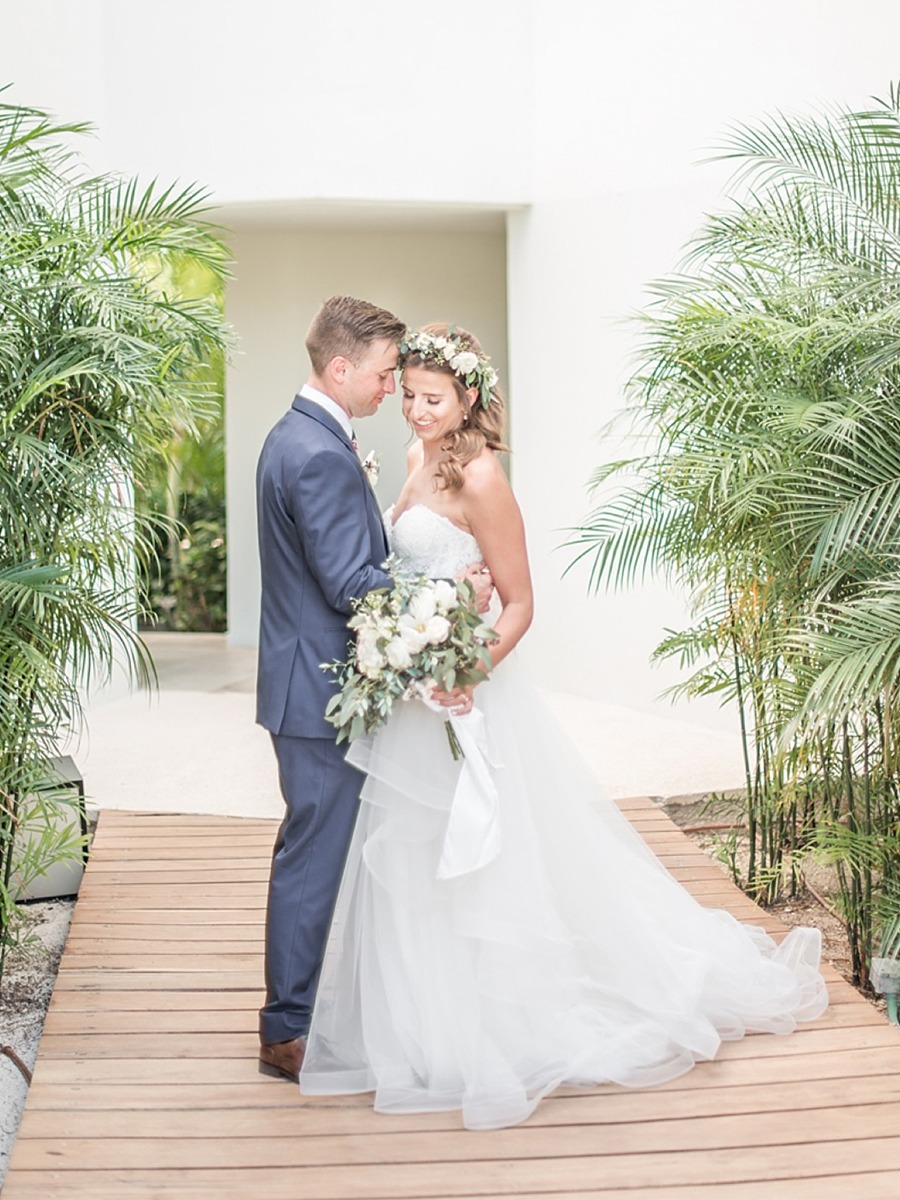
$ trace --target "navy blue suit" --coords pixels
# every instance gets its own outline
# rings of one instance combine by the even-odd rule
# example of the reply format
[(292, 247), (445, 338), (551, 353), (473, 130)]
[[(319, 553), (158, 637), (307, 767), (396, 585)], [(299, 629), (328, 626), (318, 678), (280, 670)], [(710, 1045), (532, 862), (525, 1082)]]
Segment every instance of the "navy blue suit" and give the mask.
[(324, 720), (325, 706), (337, 687), (334, 677), (322, 671), (320, 664), (347, 657), (351, 599), (391, 583), (381, 566), (389, 554), (378, 504), (356, 454), (340, 424), (320, 406), (298, 395), (291, 408), (270, 432), (261, 452), (257, 473), (257, 510), (262, 589), (257, 691), (257, 721), (272, 733), (286, 813), (274, 846), (266, 925), (266, 1003), (260, 1014), (260, 1034), (264, 1043), (284, 1041), (307, 1033), (334, 904), (358, 805), (362, 776), (344, 761), (345, 747), (336, 745), (334, 728)]

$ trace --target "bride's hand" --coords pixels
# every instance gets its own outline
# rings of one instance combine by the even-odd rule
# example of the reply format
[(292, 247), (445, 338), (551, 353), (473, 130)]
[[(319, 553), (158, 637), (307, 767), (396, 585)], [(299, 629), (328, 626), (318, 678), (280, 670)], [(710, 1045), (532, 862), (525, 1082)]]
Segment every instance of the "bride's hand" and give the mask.
[(477, 611), (484, 614), (489, 609), (494, 590), (493, 580), (489, 569), (484, 562), (477, 562), (469, 565), (456, 577), (458, 581), (468, 581), (474, 589)]
[(451, 709), (453, 715), (464, 715), (472, 710), (474, 703), (473, 693), (475, 684), (462, 687), (456, 687), (448, 691), (444, 691), (436, 688), (430, 693), (430, 699), (443, 707)]

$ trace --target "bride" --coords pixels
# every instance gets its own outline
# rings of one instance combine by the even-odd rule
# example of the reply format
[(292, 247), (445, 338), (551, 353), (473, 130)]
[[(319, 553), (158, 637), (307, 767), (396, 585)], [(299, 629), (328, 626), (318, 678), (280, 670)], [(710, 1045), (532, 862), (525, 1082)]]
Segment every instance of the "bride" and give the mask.
[(390, 1112), (460, 1109), (467, 1128), (495, 1128), (523, 1121), (546, 1094), (562, 1084), (656, 1085), (714, 1057), (721, 1043), (755, 1030), (784, 1034), (825, 1011), (828, 996), (818, 968), (821, 937), (816, 929), (795, 929), (777, 946), (761, 929), (742, 926), (727, 913), (704, 909), (669, 875), (612, 803), (600, 798), (595, 782), (518, 667), (514, 650), (532, 620), (532, 591), (521, 514), (501, 466), (503, 405), (494, 372), (475, 337), (458, 327), (431, 325), (409, 335), (401, 349), (403, 412), (417, 439), (410, 452), (408, 479), (385, 520), (393, 553), (414, 572), (452, 579), (462, 567), (483, 559), (491, 572), (500, 604), (490, 680), (435, 697), (455, 714), (482, 714), (481, 746), (495, 803), (487, 847), (483, 840), (447, 869), (448, 826), (461, 769), (448, 750), (443, 713), (416, 702), (396, 705), (385, 727), (351, 745), (347, 758), (367, 774), (300, 1078), (304, 1094), (374, 1092), (375, 1109)]

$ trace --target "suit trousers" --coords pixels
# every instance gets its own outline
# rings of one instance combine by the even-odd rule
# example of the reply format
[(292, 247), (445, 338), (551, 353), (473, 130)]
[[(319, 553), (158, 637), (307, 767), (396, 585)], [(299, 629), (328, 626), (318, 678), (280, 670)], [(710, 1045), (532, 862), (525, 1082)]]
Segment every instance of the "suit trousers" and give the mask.
[(345, 762), (346, 745), (338, 746), (333, 739), (302, 738), (272, 734), (286, 814), (276, 838), (270, 875), (266, 927), (266, 1003), (260, 1011), (260, 1039), (266, 1043), (285, 1041), (307, 1034), (341, 877), (358, 809), (363, 775)]

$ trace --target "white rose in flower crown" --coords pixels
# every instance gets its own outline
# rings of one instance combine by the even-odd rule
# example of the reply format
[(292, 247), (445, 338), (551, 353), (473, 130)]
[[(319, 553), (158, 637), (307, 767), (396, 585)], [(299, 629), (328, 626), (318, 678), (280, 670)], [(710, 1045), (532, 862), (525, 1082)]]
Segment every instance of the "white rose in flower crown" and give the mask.
[(446, 613), (454, 610), (458, 605), (459, 599), (456, 587), (447, 580), (436, 580), (434, 586), (434, 591), (436, 606), (439, 613)]
[(443, 356), (449, 364), (455, 355), (455, 349), (452, 345), (448, 344), (443, 347)]
[(389, 665), (396, 670), (406, 670), (412, 664), (412, 653), (402, 637), (396, 636), (386, 645), (385, 654)]
[(436, 349), (443, 349), (447, 344), (447, 339), (442, 336), (438, 336), (433, 339), (433, 344)]
[(456, 372), (462, 375), (467, 375), (476, 369), (478, 365), (478, 358), (476, 354), (470, 351), (461, 351), (452, 362), (451, 365)]

